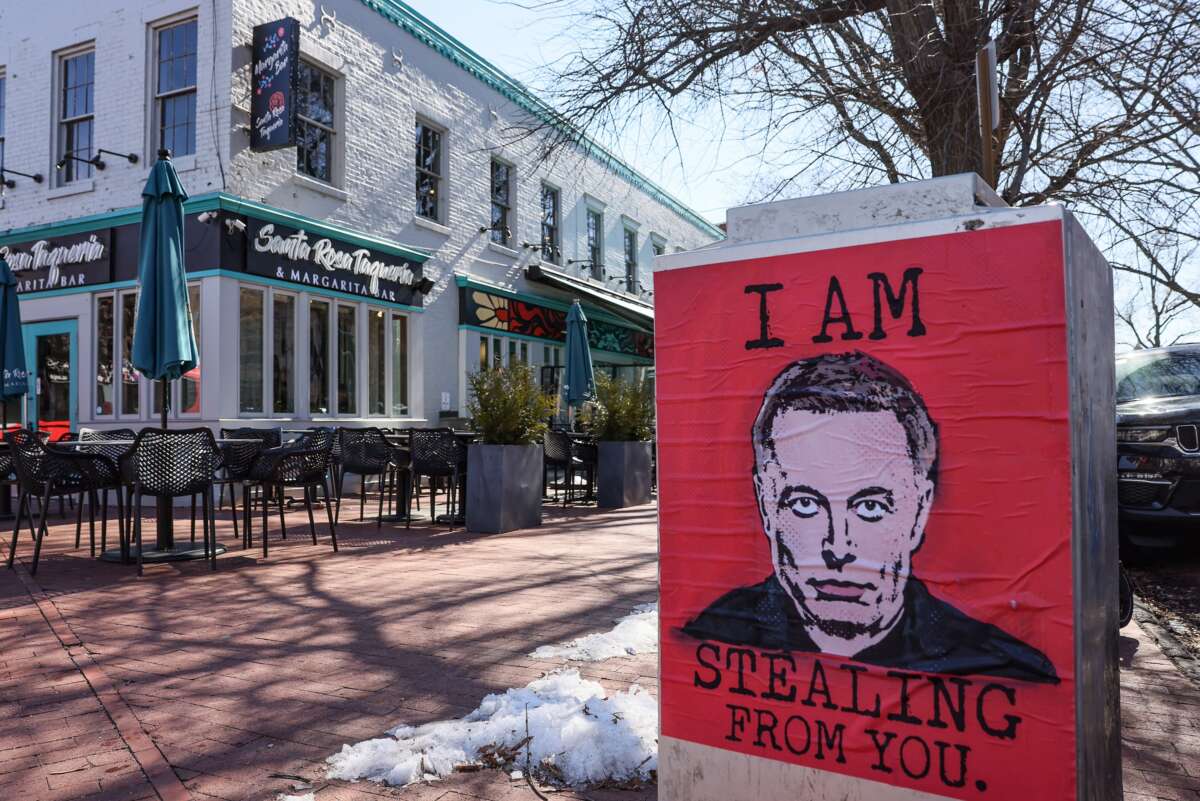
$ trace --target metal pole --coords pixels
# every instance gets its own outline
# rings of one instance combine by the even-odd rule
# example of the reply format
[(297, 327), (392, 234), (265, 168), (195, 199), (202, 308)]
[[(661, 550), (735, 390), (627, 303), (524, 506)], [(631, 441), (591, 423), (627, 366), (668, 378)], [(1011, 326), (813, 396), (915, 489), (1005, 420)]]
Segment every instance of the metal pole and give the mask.
[(995, 144), (993, 135), (997, 122), (994, 106), (998, 105), (998, 94), (995, 71), (995, 41), (990, 41), (977, 54), (976, 66), (977, 72), (977, 88), (981, 143), (982, 176), (987, 184), (995, 190), (997, 183)]
[[(174, 547), (173, 530), (173, 499), (161, 497), (157, 499), (157, 517), (156, 550), (169, 550)], [(169, 394), (169, 381), (161, 380), (162, 391), (161, 414), (161, 425), (163, 429), (167, 429)]]
[[(7, 519), (12, 517), (11, 500), (11, 491), (9, 485), (4, 485), (0, 490), (0, 519)], [(0, 405), (2, 409), (0, 416), (2, 416), (2, 435), (6, 440), (7, 432), (7, 397), (0, 397)]]

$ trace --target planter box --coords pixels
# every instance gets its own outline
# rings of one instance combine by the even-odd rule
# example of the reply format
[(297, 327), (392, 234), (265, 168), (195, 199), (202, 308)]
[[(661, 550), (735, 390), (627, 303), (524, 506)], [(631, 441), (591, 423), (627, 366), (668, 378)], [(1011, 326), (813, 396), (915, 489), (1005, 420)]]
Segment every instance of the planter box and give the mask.
[(470, 532), (501, 533), (541, 525), (543, 451), (541, 445), (510, 445), (470, 444), (468, 448), (468, 466), (466, 512), (466, 527)]
[(648, 503), (651, 499), (651, 477), (652, 463), (650, 442), (602, 442), (598, 442), (597, 498), (598, 506), (606, 508), (620, 508)]

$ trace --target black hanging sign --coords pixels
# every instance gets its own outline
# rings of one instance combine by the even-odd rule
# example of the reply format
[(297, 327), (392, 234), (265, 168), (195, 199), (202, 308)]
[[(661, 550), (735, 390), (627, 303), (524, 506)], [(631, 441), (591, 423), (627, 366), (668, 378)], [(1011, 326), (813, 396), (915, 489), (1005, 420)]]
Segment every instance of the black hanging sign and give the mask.
[(296, 144), (295, 128), (300, 36), (299, 22), (294, 18), (286, 17), (280, 20), (256, 26), (253, 30), (251, 125), (251, 150), (264, 151)]

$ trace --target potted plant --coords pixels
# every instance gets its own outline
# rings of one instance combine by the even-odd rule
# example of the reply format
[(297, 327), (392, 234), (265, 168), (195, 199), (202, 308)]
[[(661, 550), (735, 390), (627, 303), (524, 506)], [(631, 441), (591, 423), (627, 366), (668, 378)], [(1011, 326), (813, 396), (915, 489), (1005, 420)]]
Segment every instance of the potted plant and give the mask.
[(466, 523), (469, 532), (499, 533), (541, 525), (543, 452), (542, 445), (548, 418), (554, 413), (555, 399), (541, 391), (529, 366), (517, 364), (509, 367), (479, 371), (468, 378), (470, 394), (467, 409), (481, 440), (468, 447)]
[(648, 382), (635, 383), (611, 378), (604, 374), (597, 374), (595, 385), (595, 402), (588, 407), (585, 417), (585, 425), (598, 442), (597, 501), (600, 507), (617, 508), (648, 503), (651, 497), (652, 477), (651, 442), (654, 418), (653, 394)]

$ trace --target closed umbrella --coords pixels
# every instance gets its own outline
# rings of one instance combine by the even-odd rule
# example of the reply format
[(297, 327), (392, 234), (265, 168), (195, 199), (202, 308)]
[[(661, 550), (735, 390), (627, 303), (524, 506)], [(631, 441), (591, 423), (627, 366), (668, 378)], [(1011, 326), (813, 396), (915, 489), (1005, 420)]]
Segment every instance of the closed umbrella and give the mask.
[[(28, 391), (29, 378), (26, 365), (19, 302), (16, 290), (16, 281), (7, 262), (0, 258), (0, 335), (3, 339), (0, 345), (0, 403), (3, 426), (0, 431), (7, 432), (8, 418), (7, 403), (11, 398), (24, 396)], [(11, 499), (8, 487), (4, 487), (0, 492), (0, 517), (11, 517)]]
[(7, 262), (0, 258), (0, 335), (3, 339), (0, 345), (0, 404), (3, 408), (3, 431), (7, 431), (7, 401), (12, 398), (24, 396), (28, 391), (29, 378), (26, 365), (19, 302), (16, 290), (16, 281)]
[(566, 325), (566, 358), (564, 384), (565, 400), (569, 407), (578, 405), (594, 396), (595, 380), (588, 340), (587, 319), (577, 299), (572, 304), (567, 316)]
[[(168, 151), (161, 150), (144, 188), (139, 261), (139, 297), (132, 352), (132, 365), (146, 377), (161, 382), (162, 398), (162, 428), (167, 428), (170, 382), (198, 365), (199, 357), (194, 335), (186, 281), (184, 257), (184, 202), (188, 197), (170, 160)], [(165, 551), (174, 547), (171, 499), (160, 499), (158, 506), (158, 550)]]

